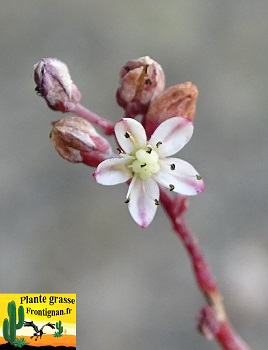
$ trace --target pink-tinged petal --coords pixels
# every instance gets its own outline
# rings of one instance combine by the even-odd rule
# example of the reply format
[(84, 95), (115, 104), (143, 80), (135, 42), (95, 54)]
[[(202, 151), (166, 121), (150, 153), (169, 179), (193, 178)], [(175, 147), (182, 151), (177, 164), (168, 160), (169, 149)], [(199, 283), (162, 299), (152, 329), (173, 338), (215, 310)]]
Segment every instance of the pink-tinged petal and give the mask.
[(157, 145), (159, 156), (162, 158), (164, 158), (174, 154), (181, 150), (188, 142), (191, 138), (193, 133), (193, 123), (189, 119), (181, 117), (175, 117), (168, 119), (160, 124), (155, 131), (148, 142), (152, 146)]
[(155, 180), (152, 178), (146, 180), (142, 180), (138, 177), (133, 178), (134, 183), (130, 185), (132, 187), (129, 196), (129, 202), (128, 207), (131, 215), (135, 222), (139, 225), (144, 228), (148, 226), (152, 221), (155, 215), (159, 198), (159, 187)]
[(105, 160), (101, 163), (98, 166), (96, 170), (93, 175), (96, 181), (101, 184), (104, 185), (114, 185), (125, 182), (131, 178), (132, 176), (132, 172), (127, 166), (132, 158), (128, 157), (124, 157), (122, 158), (113, 158)]
[(123, 151), (128, 154), (136, 150), (137, 147), (142, 147), (146, 146), (147, 140), (146, 134), (144, 129), (142, 125), (137, 121), (133, 119), (129, 118), (122, 118), (115, 126), (115, 134), (118, 142)]
[(183, 195), (195, 195), (204, 191), (205, 187), (204, 183), (201, 177), (192, 165), (185, 161), (180, 159), (174, 158), (169, 158), (160, 161), (161, 169), (158, 173), (154, 175), (154, 179), (160, 184), (168, 188), (172, 191), (179, 193)]

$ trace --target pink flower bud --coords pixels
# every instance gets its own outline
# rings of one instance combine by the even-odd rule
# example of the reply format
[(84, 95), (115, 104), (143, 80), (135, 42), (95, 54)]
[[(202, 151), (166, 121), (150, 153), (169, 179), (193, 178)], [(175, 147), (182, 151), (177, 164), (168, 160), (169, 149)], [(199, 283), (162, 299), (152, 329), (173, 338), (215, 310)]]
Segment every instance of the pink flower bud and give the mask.
[(73, 103), (77, 103), (81, 100), (81, 95), (77, 87), (72, 81), (66, 64), (62, 62), (56, 58), (44, 58), (40, 61), (34, 65), (34, 79), (37, 86), (35, 90), (45, 99), (48, 105), (52, 110), (56, 110), (64, 112), (68, 111), (67, 105), (69, 102)]
[(187, 118), (193, 121), (196, 107), (196, 102), (198, 95), (198, 90), (196, 86), (190, 82), (186, 82), (171, 87), (167, 89), (156, 99), (151, 103), (144, 119), (144, 123), (148, 136), (150, 136), (160, 123), (172, 117), (179, 116)]
[(98, 134), (92, 125), (84, 119), (80, 117), (67, 117), (52, 123), (53, 128), (50, 134), (50, 137), (55, 148), (62, 158), (74, 163), (82, 162), (90, 166), (96, 166), (111, 154), (111, 147), (109, 143), (105, 138)]
[(120, 74), (120, 80), (119, 87), (116, 94), (117, 103), (125, 109), (125, 113), (127, 117), (134, 117), (140, 114), (145, 114), (151, 101), (158, 97), (164, 89), (165, 85), (165, 77), (161, 66), (155, 61), (146, 56), (128, 62), (122, 67)]

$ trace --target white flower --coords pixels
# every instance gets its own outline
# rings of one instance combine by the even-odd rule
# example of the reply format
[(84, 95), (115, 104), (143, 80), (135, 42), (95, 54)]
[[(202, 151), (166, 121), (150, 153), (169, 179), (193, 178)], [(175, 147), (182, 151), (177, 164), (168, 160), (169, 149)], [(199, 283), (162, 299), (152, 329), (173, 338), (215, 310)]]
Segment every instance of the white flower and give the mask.
[(193, 132), (193, 125), (190, 120), (182, 117), (173, 117), (161, 123), (154, 132), (148, 142), (143, 126), (138, 121), (128, 118), (121, 119), (115, 126), (115, 133), (118, 143), (122, 150), (122, 152), (119, 157), (108, 159), (99, 164), (94, 174), (94, 176), (97, 182), (104, 185), (113, 185), (125, 182), (131, 179), (126, 199), (130, 213), (134, 220), (142, 227), (147, 227), (153, 219), (158, 205), (160, 192), (159, 185), (162, 185), (172, 191), (185, 195), (195, 195), (204, 191), (204, 183), (200, 176), (191, 164), (183, 160), (175, 158), (166, 158), (180, 151), (190, 139)]

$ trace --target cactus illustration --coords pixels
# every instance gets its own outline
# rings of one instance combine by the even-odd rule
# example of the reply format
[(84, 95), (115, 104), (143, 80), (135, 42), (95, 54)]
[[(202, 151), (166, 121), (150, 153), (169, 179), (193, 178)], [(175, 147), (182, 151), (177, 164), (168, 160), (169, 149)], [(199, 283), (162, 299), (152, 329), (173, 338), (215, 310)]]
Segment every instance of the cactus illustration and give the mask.
[(8, 310), (9, 321), (6, 317), (3, 322), (3, 333), (4, 339), (13, 345), (16, 340), (16, 330), (22, 328), (24, 321), (24, 310), (23, 306), (19, 306), (18, 311), (18, 323), (16, 323), (16, 305), (14, 301), (12, 301), (8, 303), (7, 312)]
[(62, 321), (59, 320), (59, 322), (56, 322), (56, 329), (58, 329), (58, 331), (54, 333), (55, 338), (56, 337), (58, 337), (62, 336), (63, 330)]
[(13, 345), (15, 347), (23, 348), (22, 347), (29, 344), (24, 338), (16, 338)]

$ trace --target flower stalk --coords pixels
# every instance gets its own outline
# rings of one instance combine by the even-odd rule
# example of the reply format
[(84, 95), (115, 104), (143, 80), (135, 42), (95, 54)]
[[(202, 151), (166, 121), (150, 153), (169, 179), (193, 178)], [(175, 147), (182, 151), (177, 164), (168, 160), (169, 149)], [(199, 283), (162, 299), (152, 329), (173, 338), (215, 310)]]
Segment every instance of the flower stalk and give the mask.
[[(214, 277), (206, 261), (198, 240), (191, 232), (187, 226), (183, 216), (185, 209), (185, 198), (172, 198), (163, 190), (160, 191), (160, 201), (168, 216), (169, 217), (176, 235), (179, 237), (187, 252), (191, 262), (193, 269), (196, 282), (205, 299), (207, 304), (200, 312), (198, 319), (198, 328), (203, 335), (208, 339), (215, 339), (224, 350), (251, 350), (248, 346), (233, 329), (228, 319), (223, 302), (223, 299)], [(174, 205), (177, 201), (179, 205)]]
[(114, 133), (114, 124), (108, 120), (104, 118), (99, 116), (95, 113), (91, 111), (79, 103), (68, 103), (67, 108), (67, 112), (72, 112), (81, 117), (100, 128), (106, 135), (113, 135)]

